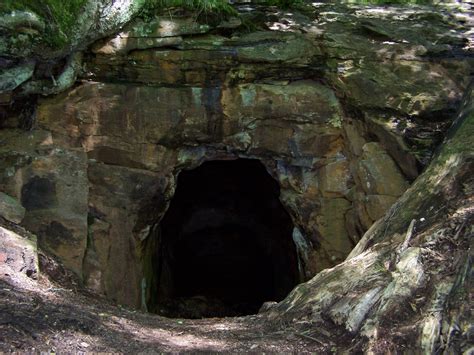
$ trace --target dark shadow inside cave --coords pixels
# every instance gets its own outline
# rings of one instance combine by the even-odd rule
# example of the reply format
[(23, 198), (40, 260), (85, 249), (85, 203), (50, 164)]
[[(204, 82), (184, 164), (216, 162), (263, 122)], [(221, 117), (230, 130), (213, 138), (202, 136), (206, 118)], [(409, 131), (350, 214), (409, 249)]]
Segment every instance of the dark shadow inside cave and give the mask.
[(281, 301), (298, 282), (299, 278), (297, 254), (292, 238), (293, 225), (290, 217), (279, 200), (279, 186), (258, 160), (238, 159), (225, 161), (212, 161), (204, 163), (198, 168), (180, 173), (175, 194), (161, 223), (158, 240), (152, 260), (155, 286), (148, 303), (149, 310), (169, 317), (190, 318), (236, 316), (256, 313), (265, 301)]

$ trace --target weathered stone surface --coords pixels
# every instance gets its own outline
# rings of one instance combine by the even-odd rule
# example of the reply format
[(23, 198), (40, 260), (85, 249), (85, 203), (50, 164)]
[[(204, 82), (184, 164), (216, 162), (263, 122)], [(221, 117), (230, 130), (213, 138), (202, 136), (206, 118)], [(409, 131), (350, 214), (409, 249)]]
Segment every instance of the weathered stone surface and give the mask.
[(201, 34), (209, 31), (210, 26), (206, 24), (201, 24), (191, 17), (158, 17), (147, 21), (139, 20), (135, 23), (125, 27), (122, 33), (118, 35), (125, 37), (174, 37), (184, 35), (190, 35)]
[(331, 266), (332, 263), (336, 264), (343, 260), (345, 254), (350, 252), (354, 246), (352, 241), (349, 237), (345, 225), (345, 215), (351, 206), (350, 202), (342, 198), (335, 198), (331, 199), (320, 199), (320, 209), (311, 213), (310, 227), (314, 223), (314, 229), (320, 234), (317, 239), (321, 246), (317, 250), (319, 256), (317, 259), (319, 263), (318, 270), (321, 270)]
[(238, 39), (229, 43), (237, 45), (237, 60), (244, 62), (282, 62), (296, 64), (307, 64), (319, 51), (314, 45), (304, 37), (295, 33), (283, 32), (256, 32), (245, 35)]
[(240, 85), (234, 88), (229, 88), (222, 93), (222, 103), (224, 114), (228, 117), (241, 117), (251, 121), (252, 120), (278, 119), (306, 123), (325, 123), (329, 126), (337, 127), (341, 127), (342, 119), (342, 112), (341, 107), (333, 91), (317, 83), (310, 81), (296, 81), (288, 85), (275, 83), (275, 85), (261, 84), (246, 84)]
[(345, 134), (349, 142), (348, 146), (351, 150), (352, 154), (356, 156), (360, 156), (363, 151), (363, 147), (367, 142), (362, 135), (362, 129), (360, 123), (356, 121), (357, 122), (351, 122), (351, 124), (347, 124), (343, 125)]
[(30, 61), (12, 68), (10, 68), (1, 73), (0, 74), (0, 94), (3, 93), (12, 91), (20, 85), (31, 78), (33, 74), (35, 66), (35, 61)]
[(366, 202), (365, 204), (367, 212), (370, 218), (375, 221), (384, 216), (387, 210), (397, 201), (398, 197), (389, 196), (383, 195), (368, 195), (366, 198)]
[(395, 197), (399, 196), (406, 190), (409, 185), (394, 162), (382, 147), (378, 143), (372, 142), (364, 145), (362, 157), (359, 162), (358, 172), (358, 176), (361, 181), (362, 187), (367, 194), (374, 194), (387, 195)]
[[(163, 37), (144, 34), (136, 37), (123, 33), (110, 40), (98, 42), (93, 49), (97, 54), (87, 65), (87, 77), (92, 79), (121, 80), (145, 83), (203, 85), (220, 85), (227, 82), (252, 81), (259, 76), (274, 78), (282, 77), (287, 78), (303, 70), (310, 70), (310, 63), (318, 48), (305, 37), (295, 33), (281, 33), (269, 31), (262, 31), (231, 38), (215, 35), (206, 35), (190, 37), (183, 36)], [(286, 71), (281, 71), (280, 66), (284, 67)]]
[[(67, 134), (89, 151), (89, 157), (106, 157), (109, 148), (111, 159), (123, 157), (120, 163), (139, 168), (156, 166), (157, 150), (166, 151), (155, 144), (171, 147), (187, 142), (194, 144), (217, 140), (247, 131), (250, 137), (249, 144), (251, 149), (269, 150), (284, 154), (297, 156), (314, 154), (324, 156), (331, 154), (331, 150), (341, 145), (341, 133), (337, 127), (342, 118), (339, 105), (332, 92), (313, 82), (296, 82), (290, 85), (258, 85), (220, 92), (218, 88), (206, 90), (199, 88), (157, 88), (137, 87), (127, 88), (122, 85), (107, 85), (87, 84), (69, 93), (66, 102), (62, 97), (49, 102), (39, 109), (38, 118), (40, 125), (54, 130), (59, 137)], [(285, 131), (295, 138), (295, 144), (287, 144), (288, 139), (272, 139), (268, 134), (284, 135)], [(53, 117), (63, 114), (64, 119), (69, 125), (55, 121)], [(150, 100), (167, 105), (146, 106)], [(179, 111), (184, 101), (187, 111)], [(215, 125), (210, 126), (208, 120), (215, 121)], [(313, 105), (318, 102), (317, 110)], [(61, 138), (70, 142), (70, 138)], [(273, 145), (286, 144), (281, 147)], [(151, 152), (143, 157), (146, 151)]]
[(0, 226), (0, 274), (2, 278), (8, 278), (8, 276), (14, 276), (15, 273), (23, 274), (32, 279), (37, 279), (39, 273), (37, 247), (36, 239), (32, 234), (29, 238), (21, 236), (12, 231)]
[(110, 39), (101, 40), (94, 44), (92, 51), (97, 54), (108, 55), (123, 55), (133, 50), (140, 50), (170, 46), (177, 46), (182, 44), (184, 35), (191, 35), (204, 34), (210, 30), (210, 26), (205, 24), (201, 24), (189, 17), (157, 17), (146, 22), (142, 20), (137, 21), (127, 26), (119, 33), (115, 35)]
[(23, 220), (25, 213), (25, 208), (14, 198), (0, 191), (0, 216), (12, 222), (19, 224)]
[[(292, 177), (279, 176), (284, 187), (287, 178), (293, 181), (289, 186), (298, 190), (302, 202), (319, 194), (317, 171), (312, 171), (314, 164), (322, 164), (327, 159), (341, 158), (344, 145), (341, 127), (342, 113), (340, 105), (332, 92), (320, 85), (310, 81), (298, 81), (291, 83), (259, 84), (226, 88), (221, 93), (220, 89), (131, 87), (114, 84), (85, 84), (67, 93), (46, 101), (40, 106), (38, 113), (38, 125), (52, 131), (54, 141), (72, 148), (84, 149), (93, 161), (136, 169), (143, 169), (170, 174), (178, 164), (183, 168), (201, 161), (227, 157), (234, 150), (250, 157), (266, 157), (270, 154), (291, 160), (292, 165), (305, 167), (305, 173)], [(113, 273), (109, 272), (111, 261), (99, 263), (111, 243), (111, 236), (132, 228), (123, 226), (117, 229), (118, 215), (111, 212), (112, 217), (103, 221), (109, 226), (107, 230), (108, 237), (104, 247), (92, 247), (84, 262), (89, 286), (108, 294), (119, 294), (117, 285), (110, 284)], [(326, 193), (333, 196), (342, 196), (349, 178), (342, 173), (348, 173), (347, 164), (333, 163), (344, 183), (325, 180)], [(89, 162), (89, 181), (94, 181), (90, 187), (89, 203), (94, 200), (95, 188), (104, 183), (94, 180)], [(307, 265), (310, 275), (324, 267), (316, 259), (313, 251), (308, 258), (315, 265)], [(199, 144), (210, 144), (216, 147), (223, 143), (227, 147), (224, 151), (200, 148)], [(294, 204), (288, 200), (292, 210), (307, 210), (315, 205)], [(330, 222), (334, 217), (328, 214), (320, 217), (318, 223), (332, 225), (339, 222)], [(128, 256), (122, 255), (121, 260), (129, 260), (126, 264), (136, 263), (136, 256), (128, 251)], [(122, 299), (135, 304), (137, 296), (130, 294)], [(116, 187), (126, 182), (129, 178), (125, 176), (116, 181)], [(340, 243), (349, 236), (344, 233), (337, 237)], [(195, 152), (180, 147), (196, 146)], [(152, 194), (163, 194), (164, 190), (160, 189)], [(342, 212), (337, 221), (345, 220)], [(331, 258), (325, 265), (336, 263)], [(60, 123), (55, 118), (60, 114), (62, 118)], [(134, 270), (140, 272), (130, 265), (126, 270)], [(101, 244), (92, 238), (93, 245)], [(149, 102), (159, 103), (150, 107)], [(314, 223), (315, 233), (319, 225)], [(117, 197), (108, 197), (112, 202)]]
[[(141, 303), (140, 286), (141, 279), (140, 248), (140, 240), (137, 229), (138, 217), (141, 208), (152, 201), (157, 192), (164, 191), (167, 185), (167, 180), (162, 176), (147, 171), (95, 163), (89, 166), (89, 182), (90, 186), (89, 207), (89, 243), (85, 263), (85, 281), (87, 286), (98, 292), (104, 294), (120, 303), (140, 308)], [(156, 201), (155, 205), (149, 207), (155, 211), (160, 203), (166, 205), (165, 201)], [(124, 280), (124, 283), (116, 283), (117, 279)], [(124, 290), (123, 284), (130, 286)]]
[(119, 36), (107, 41), (102, 41), (93, 45), (92, 51), (97, 54), (108, 55), (116, 55), (125, 54), (133, 50), (142, 50), (152, 48), (157, 48), (171, 46), (176, 46), (182, 43), (182, 37), (149, 38), (143, 37), (124, 37), (120, 34)]
[[(383, 108), (387, 107), (408, 115), (419, 115), (429, 112), (438, 111), (446, 108), (455, 107), (455, 103), (460, 101), (462, 91), (450, 77), (449, 73), (441, 65), (407, 61), (401, 61), (397, 63), (382, 66), (377, 62), (367, 62), (359, 66), (348, 69), (339, 77), (341, 89), (349, 94), (351, 99), (359, 105), (367, 108), (374, 107)], [(430, 76), (420, 77), (413, 75), (418, 72), (431, 72)]]
[(22, 225), (38, 235), (38, 242), (41, 247), (51, 251), (56, 255), (60, 256), (67, 267), (74, 271), (78, 275), (82, 275), (82, 261), (86, 245), (87, 227), (87, 211), (88, 189), (86, 155), (82, 151), (60, 148), (54, 145), (49, 132), (38, 130), (30, 133), (17, 130), (1, 130), (2, 143), (0, 147), (0, 164), (3, 168), (3, 173), (0, 177), (0, 187), (5, 193), (19, 200), (26, 210)]
[(367, 230), (372, 225), (374, 221), (369, 215), (367, 211), (367, 200), (366, 196), (362, 193), (358, 193), (357, 195), (357, 199), (354, 203), (354, 205), (356, 212), (358, 221), (360, 222), (363, 227), (364, 230)]
[(51, 148), (52, 140), (50, 132), (38, 130), (30, 132), (26, 132), (16, 129), (2, 129), (0, 133), (0, 190), (20, 201), (21, 199), (21, 190), (23, 183), (23, 179), (21, 175), (21, 169), (30, 164), (34, 158)]
[[(383, 118), (379, 117), (373, 117), (367, 113), (366, 118), (367, 131), (368, 131), (378, 137), (380, 143), (387, 151), (397, 164), (400, 169), (407, 178), (411, 180), (415, 179), (419, 174), (420, 165), (426, 164), (426, 157), (424, 162), (416, 150), (420, 148), (410, 149), (408, 146), (399, 127), (401, 122), (400, 118), (396, 117)], [(428, 139), (428, 145), (432, 144), (433, 136)]]
[(319, 187), (324, 197), (335, 197), (333, 196), (341, 197), (345, 195), (349, 190), (350, 178), (349, 165), (347, 160), (341, 160), (324, 166), (319, 172)]
[[(293, 234), (306, 279), (329, 267), (267, 312), (275, 319), (306, 321), (312, 328), (339, 325), (350, 335), (358, 334), (355, 352), (362, 343), (366, 352), (393, 352), (410, 342), (407, 352), (438, 352), (437, 344), (445, 344), (447, 352), (460, 353), (453, 339), (470, 339), (469, 325), (454, 307), (469, 303), (467, 297), (445, 301), (462, 284), (468, 291), (468, 246), (472, 213), (472, 123), (464, 118), (432, 165), (407, 192), (408, 184), (430, 160), (435, 144), (450, 123), (449, 114), (458, 104), (473, 67), (465, 57), (462, 26), (452, 27), (450, 13), (439, 14), (416, 7), (416, 12), (399, 7), (376, 8), (316, 3), (313, 15), (260, 13), (268, 28), (289, 32), (267, 31), (249, 34), (205, 28), (186, 20), (130, 25), (130, 32), (98, 44), (85, 58), (86, 78), (97, 82), (79, 82), (75, 88), (56, 97), (40, 100), (37, 125), (42, 131), (0, 131), (0, 190), (23, 202), (27, 210), (24, 225), (38, 232), (40, 245), (53, 251), (72, 269), (84, 276), (85, 285), (113, 300), (136, 307), (143, 306), (147, 290), (143, 283), (150, 246), (156, 247), (159, 222), (176, 188), (176, 177), (180, 170), (194, 168), (206, 160), (245, 158), (259, 159), (280, 184), (281, 198), (299, 232)], [(113, 23), (123, 24), (134, 5), (125, 5), (124, 16)], [(415, 220), (415, 234), (407, 241), (407, 228)], [(114, 24), (98, 25), (101, 33)], [(463, 113), (472, 109), (472, 101), (465, 104)], [(111, 14), (118, 12), (116, 3), (110, 5)], [(106, 8), (98, 12), (110, 19)], [(349, 253), (351, 258), (336, 267)], [(88, 6), (84, 14), (96, 13)], [(83, 36), (92, 39), (89, 28)], [(365, 230), (369, 230), (353, 250)]]
[(69, 151), (55, 148), (48, 156), (33, 161), (22, 173), (26, 180), (21, 191), (21, 200), (27, 211), (23, 223), (28, 229), (38, 234), (39, 244), (44, 248), (48, 249), (61, 256), (66, 266), (80, 276), (82, 272), (82, 260), (85, 252), (87, 231), (87, 203), (88, 197), (86, 157), (83, 152)]

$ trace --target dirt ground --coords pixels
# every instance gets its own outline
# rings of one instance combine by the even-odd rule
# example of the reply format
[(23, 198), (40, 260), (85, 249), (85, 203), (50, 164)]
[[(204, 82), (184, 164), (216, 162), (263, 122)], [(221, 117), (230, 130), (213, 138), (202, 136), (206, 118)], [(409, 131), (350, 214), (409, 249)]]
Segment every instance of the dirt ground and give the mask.
[[(83, 289), (65, 275), (57, 275), (61, 282), (54, 282), (42, 273), (37, 281), (20, 274), (0, 272), (0, 352), (28, 352), (37, 351), (60, 352), (121, 352), (125, 353), (184, 352), (266, 352), (331, 353), (351, 346), (350, 341), (345, 338), (342, 330), (329, 326), (327, 330), (314, 326), (304, 319), (289, 319), (269, 320), (264, 314), (232, 318), (213, 318), (193, 320), (185, 319), (171, 319), (118, 306)], [(52, 261), (42, 256), (43, 269), (50, 267), (49, 273), (53, 273), (60, 269), (56, 265), (51, 267)]]

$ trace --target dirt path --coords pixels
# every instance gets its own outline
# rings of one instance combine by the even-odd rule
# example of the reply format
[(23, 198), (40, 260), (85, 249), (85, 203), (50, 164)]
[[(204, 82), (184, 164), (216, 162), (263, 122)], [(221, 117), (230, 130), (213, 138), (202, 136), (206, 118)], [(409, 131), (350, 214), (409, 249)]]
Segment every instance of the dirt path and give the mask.
[(335, 345), (327, 336), (334, 337), (325, 330), (316, 330), (303, 320), (281, 321), (268, 321), (264, 315), (258, 315), (235, 318), (219, 318), (197, 320), (171, 319), (114, 306), (104, 299), (88, 294), (84, 291), (74, 291), (54, 284), (44, 277), (37, 281), (16, 278), (11, 275), (0, 274), (0, 351), (105, 352), (117, 352), (132, 353), (143, 352), (224, 351), (228, 352), (243, 351), (270, 352), (328, 352), (335, 349)]

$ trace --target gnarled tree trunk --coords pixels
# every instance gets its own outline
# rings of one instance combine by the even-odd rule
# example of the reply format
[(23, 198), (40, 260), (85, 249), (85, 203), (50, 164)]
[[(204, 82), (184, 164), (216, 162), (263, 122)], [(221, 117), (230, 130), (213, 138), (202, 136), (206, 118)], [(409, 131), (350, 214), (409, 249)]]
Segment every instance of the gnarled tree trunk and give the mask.
[(311, 323), (316, 337), (318, 332), (317, 327), (332, 323), (344, 327), (351, 337), (359, 340), (357, 346), (361, 349), (378, 353), (396, 349), (401, 349), (431, 353), (458, 353), (467, 351), (472, 345), (472, 315), (470, 307), (472, 303), (472, 246), (474, 150), (472, 136), (474, 132), (474, 94), (472, 87), (467, 92), (460, 112), (444, 143), (427, 169), (382, 219), (375, 223), (352, 252), (344, 263), (322, 272), (308, 282), (299, 286), (282, 302), (274, 307), (268, 315), (273, 318), (281, 317)]

